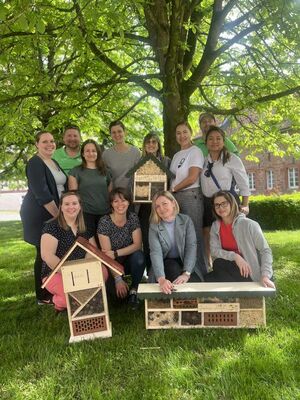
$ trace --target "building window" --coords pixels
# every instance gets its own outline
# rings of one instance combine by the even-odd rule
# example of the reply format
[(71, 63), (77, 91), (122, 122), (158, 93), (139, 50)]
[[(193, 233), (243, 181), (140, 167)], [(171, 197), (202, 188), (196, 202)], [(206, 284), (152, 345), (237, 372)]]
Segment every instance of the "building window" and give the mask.
[(294, 188), (298, 188), (299, 186), (299, 178), (298, 169), (294, 167), (288, 169), (288, 184), (289, 188), (293, 189)]
[(255, 190), (255, 176), (254, 172), (249, 172), (248, 175), (249, 185), (249, 189), (251, 190)]
[(273, 170), (268, 170), (266, 174), (267, 185), (267, 189), (269, 190), (274, 188), (274, 174)]

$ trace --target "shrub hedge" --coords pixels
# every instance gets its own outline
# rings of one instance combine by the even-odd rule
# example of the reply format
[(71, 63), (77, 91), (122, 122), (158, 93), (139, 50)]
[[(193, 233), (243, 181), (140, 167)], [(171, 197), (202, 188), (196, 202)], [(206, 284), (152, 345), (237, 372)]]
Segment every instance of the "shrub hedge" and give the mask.
[(254, 196), (250, 198), (250, 210), (249, 217), (257, 221), (263, 229), (272, 230), (279, 230), (300, 229), (300, 193), (296, 193), (290, 195)]

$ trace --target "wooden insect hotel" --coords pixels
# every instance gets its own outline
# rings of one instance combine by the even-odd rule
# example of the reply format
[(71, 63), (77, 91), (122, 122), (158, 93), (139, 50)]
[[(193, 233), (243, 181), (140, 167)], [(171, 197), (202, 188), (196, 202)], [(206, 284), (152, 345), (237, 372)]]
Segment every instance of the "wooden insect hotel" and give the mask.
[(151, 154), (149, 154), (141, 158), (139, 162), (126, 174), (127, 178), (133, 176), (133, 203), (151, 203), (153, 197), (156, 192), (160, 191), (167, 190), (167, 184), (168, 180), (174, 177), (173, 173), (167, 168), (165, 166), (161, 161)]
[(170, 295), (162, 294), (158, 284), (139, 284), (138, 297), (145, 300), (145, 317), (146, 329), (163, 329), (178, 328), (182, 329), (191, 328), (254, 328), (266, 326), (266, 314), (265, 297), (274, 296), (276, 291), (270, 288), (266, 288), (255, 282), (230, 283), (226, 282), (222, 283), (189, 283), (175, 286), (174, 292)]
[[(122, 265), (110, 258), (104, 253), (94, 246), (89, 243), (86, 239), (80, 237), (68, 251), (56, 267), (43, 285), (44, 287), (59, 269), (61, 269), (64, 291), (66, 296), (68, 317), (71, 335), (69, 343), (90, 339), (112, 337), (112, 332), (111, 323), (109, 318), (109, 314), (105, 284), (102, 271), (102, 263), (117, 274), (122, 275), (124, 271)], [(68, 258), (78, 245), (93, 257), (77, 260), (67, 261)]]

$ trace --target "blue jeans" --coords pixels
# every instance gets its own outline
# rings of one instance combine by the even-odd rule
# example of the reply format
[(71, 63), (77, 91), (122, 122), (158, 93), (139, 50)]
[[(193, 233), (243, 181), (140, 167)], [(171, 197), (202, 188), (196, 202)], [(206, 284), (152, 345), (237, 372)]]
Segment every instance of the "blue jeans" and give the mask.
[(125, 274), (127, 275), (131, 275), (132, 282), (131, 287), (132, 288), (137, 289), (139, 284), (141, 281), (145, 268), (145, 260), (144, 253), (140, 250), (138, 250), (133, 253), (129, 255), (125, 256), (118, 257), (116, 260), (121, 264), (124, 266)]

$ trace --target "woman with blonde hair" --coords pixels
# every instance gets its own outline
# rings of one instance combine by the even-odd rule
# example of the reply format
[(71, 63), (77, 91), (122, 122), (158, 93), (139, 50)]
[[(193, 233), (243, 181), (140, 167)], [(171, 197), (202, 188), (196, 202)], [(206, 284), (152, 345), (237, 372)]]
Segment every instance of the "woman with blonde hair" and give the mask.
[(190, 279), (194, 281), (198, 281), (197, 275), (193, 273), (196, 261), (197, 241), (194, 226), (190, 217), (179, 213), (179, 207), (177, 202), (173, 195), (167, 191), (160, 191), (153, 197), (152, 206), (152, 210), (150, 219), (149, 238), (150, 254), (153, 272), (162, 292), (168, 294), (172, 292), (174, 284), (180, 284), (188, 282)]
[[(79, 235), (80, 236), (90, 241), (94, 246), (96, 243), (93, 234), (87, 230), (84, 221), (80, 196), (75, 192), (70, 191), (62, 194), (59, 207), (58, 216), (46, 224), (43, 230), (41, 241), (41, 255), (43, 260), (42, 271), (42, 281), (44, 282), (69, 249), (75, 242)], [(53, 295), (53, 302), (56, 310), (61, 311), (66, 308), (66, 300), (64, 292), (61, 273), (57, 272), (45, 288)], [(86, 252), (78, 246), (69, 257), (68, 260), (74, 260), (86, 257)], [(102, 267), (103, 273), (106, 281), (108, 273), (105, 267)]]
[(212, 196), (213, 206), (213, 210), (216, 220), (212, 225), (210, 235), (210, 246), (211, 254), (214, 260), (213, 265), (213, 271), (205, 276), (205, 280), (212, 282), (233, 282), (252, 281), (261, 282), (262, 286), (275, 288), (275, 286), (272, 280), (273, 275), (272, 262), (272, 252), (258, 223), (246, 217), (244, 213), (240, 212), (238, 205), (233, 195), (227, 191), (219, 191)]

